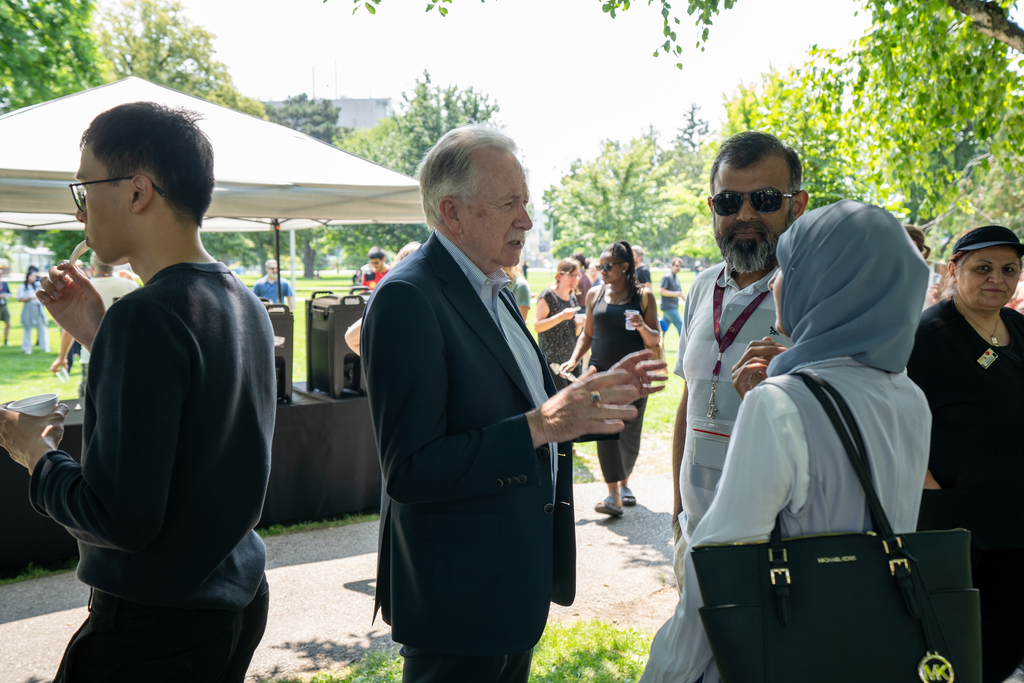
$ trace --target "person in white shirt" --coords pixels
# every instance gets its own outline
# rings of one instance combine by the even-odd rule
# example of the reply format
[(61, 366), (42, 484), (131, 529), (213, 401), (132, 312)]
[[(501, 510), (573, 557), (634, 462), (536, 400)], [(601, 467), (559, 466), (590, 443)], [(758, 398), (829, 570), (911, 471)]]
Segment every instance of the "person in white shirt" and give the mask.
[(726, 263), (708, 267), (695, 278), (685, 302), (675, 373), (687, 381), (676, 416), (672, 455), (674, 482), (673, 538), (677, 589), (682, 590), (682, 561), (691, 536), (713, 500), (740, 401), (727, 375), (751, 340), (764, 340), (771, 348), (787, 344), (774, 327), (775, 309), (767, 284), (776, 267), (775, 251), (778, 238), (804, 212), (810, 196), (800, 189), (803, 167), (796, 152), (768, 133), (747, 131), (724, 141), (711, 169), (711, 194), (708, 204), (714, 223), (715, 238)]
[[(93, 251), (91, 258), (91, 266), (93, 274), (90, 280), (102, 298), (106, 311), (115, 301), (138, 288), (138, 284), (134, 280), (116, 276), (113, 266), (100, 261)], [(69, 370), (68, 354), (74, 340), (67, 330), (62, 330), (59, 354), (51, 366), (49, 371), (56, 373), (62, 368)], [(82, 378), (79, 388), (79, 398), (84, 398), (87, 379), (90, 356), (89, 350), (83, 347), (81, 351), (80, 364), (82, 371)]]
[[(903, 372), (913, 346), (929, 270), (896, 218), (879, 208), (848, 199), (806, 214), (779, 238), (777, 254), (780, 268), (770, 283), (777, 313), (775, 328), (792, 339), (793, 347), (780, 353), (751, 345), (733, 369), (734, 389), (743, 396), (714, 501), (692, 534), (691, 545), (766, 541), (779, 518), (783, 538), (817, 533), (870, 531), (872, 522), (866, 519), (866, 498), (836, 431), (803, 381), (789, 374), (798, 371), (818, 376), (833, 386), (849, 405), (862, 436), (882, 508), (897, 533), (915, 531), (929, 453), (931, 414), (923, 393)], [(641, 683), (717, 683), (721, 680), (698, 612), (703, 604), (691, 555), (687, 552), (682, 596), (674, 614), (656, 635)]]

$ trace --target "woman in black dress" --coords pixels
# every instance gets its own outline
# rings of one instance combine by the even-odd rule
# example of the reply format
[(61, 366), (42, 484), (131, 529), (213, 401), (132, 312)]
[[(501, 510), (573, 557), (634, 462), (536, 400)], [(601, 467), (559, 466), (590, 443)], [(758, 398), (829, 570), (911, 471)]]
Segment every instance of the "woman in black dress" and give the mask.
[[(599, 268), (603, 276), (603, 285), (591, 288), (586, 299), (586, 322), (571, 357), (562, 367), (563, 372), (575, 367), (588, 350), (592, 349), (590, 364), (598, 371), (606, 371), (626, 355), (659, 345), (661, 334), (653, 295), (640, 287), (636, 277), (634, 258), (630, 244), (624, 241), (618, 241), (607, 247), (601, 255)], [(643, 417), (647, 397), (634, 402), (638, 412), (637, 418), (626, 422), (618, 440), (597, 441), (597, 446), (602, 472), (608, 487), (609, 495), (595, 506), (595, 511), (614, 516), (622, 516), (624, 506), (636, 505), (636, 499), (628, 487), (628, 479), (639, 453)]]
[(958, 240), (948, 270), (946, 298), (923, 312), (907, 372), (927, 397), (933, 416), (929, 465), (919, 519), (919, 530), (966, 528), (971, 531), (973, 581), (981, 596), (983, 682), (999, 683), (1010, 676), (1024, 655), (1024, 582), (1020, 579), (1024, 560), (1024, 505), (1019, 488), (1024, 475), (1024, 447), (1019, 426), (1024, 406), (1024, 316), (1004, 306), (1013, 295), (1021, 274), (1021, 256), (1024, 246), (1010, 230), (996, 225), (974, 229)]
[[(535, 316), (534, 328), (537, 333), (540, 350), (545, 355), (553, 373), (556, 389), (560, 390), (570, 383), (560, 373), (560, 366), (570, 359), (583, 324), (575, 322), (578, 304), (576, 292), (581, 273), (578, 262), (570, 257), (559, 262), (555, 277), (555, 284), (541, 292), (538, 298)], [(576, 376), (580, 374), (578, 365), (569, 370)]]

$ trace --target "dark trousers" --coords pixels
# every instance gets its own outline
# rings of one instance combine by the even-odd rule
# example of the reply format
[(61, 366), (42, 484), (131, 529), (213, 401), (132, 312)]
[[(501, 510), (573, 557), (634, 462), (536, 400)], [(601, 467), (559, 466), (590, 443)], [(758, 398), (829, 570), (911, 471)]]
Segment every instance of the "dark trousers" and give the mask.
[(599, 461), (603, 476), (607, 483), (617, 482), (627, 479), (632, 472), (640, 450), (642, 429), (647, 397), (642, 397), (632, 404), (637, 408), (638, 414), (635, 419), (625, 421), (625, 427), (619, 434), (618, 440), (604, 440), (596, 442)]
[(1021, 568), (1024, 561), (1024, 549), (1005, 549), (993, 550), (971, 549), (973, 585), (980, 591), (982, 637), (983, 683), (1001, 683), (1013, 673), (1024, 656), (1024, 621), (1021, 616), (1024, 612), (1024, 584), (1021, 577)]
[(265, 631), (269, 602), (269, 589), (265, 577), (253, 600), (241, 611), (157, 607), (131, 602), (100, 591), (93, 590), (88, 618), (72, 638), (65, 652), (54, 683), (79, 683), (97, 681), (112, 683), (144, 681), (151, 683), (179, 681), (219, 683), (242, 683), (253, 654)]
[(514, 655), (496, 656), (467, 656), (439, 654), (404, 645), (400, 651), (404, 658), (403, 671), (403, 683), (461, 683), (465, 682), (482, 683), (527, 683), (529, 675), (533, 649)]

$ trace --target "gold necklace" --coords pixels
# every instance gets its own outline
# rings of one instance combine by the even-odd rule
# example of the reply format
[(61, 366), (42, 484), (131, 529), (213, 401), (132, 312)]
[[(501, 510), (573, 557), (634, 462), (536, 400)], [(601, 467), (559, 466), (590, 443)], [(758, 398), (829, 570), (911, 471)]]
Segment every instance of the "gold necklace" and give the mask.
[[(968, 315), (965, 311), (960, 308), (955, 298), (953, 301), (956, 308), (970, 323), (983, 332), (985, 332), (985, 328), (979, 324), (973, 317)], [(1000, 346), (996, 334), (997, 330), (998, 332), (999, 319), (997, 318), (996, 324), (992, 332), (989, 336), (991, 344), (996, 347)]]

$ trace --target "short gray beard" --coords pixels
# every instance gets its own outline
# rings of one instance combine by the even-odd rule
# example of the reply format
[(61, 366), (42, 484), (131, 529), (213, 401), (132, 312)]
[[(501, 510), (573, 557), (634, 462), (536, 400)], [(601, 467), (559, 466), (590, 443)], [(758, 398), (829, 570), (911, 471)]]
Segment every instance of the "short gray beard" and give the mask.
[[(776, 248), (780, 235), (773, 235), (762, 221), (736, 222), (731, 225), (727, 235), (720, 234), (718, 230), (714, 230), (715, 238), (721, 252), (731, 269), (740, 272), (756, 272), (768, 269), (776, 261)], [(755, 229), (760, 233), (761, 241), (745, 240), (737, 241), (733, 239), (733, 234), (739, 229)], [(795, 220), (794, 209), (791, 202), (790, 210), (786, 222), (787, 229)]]

